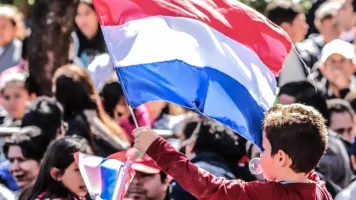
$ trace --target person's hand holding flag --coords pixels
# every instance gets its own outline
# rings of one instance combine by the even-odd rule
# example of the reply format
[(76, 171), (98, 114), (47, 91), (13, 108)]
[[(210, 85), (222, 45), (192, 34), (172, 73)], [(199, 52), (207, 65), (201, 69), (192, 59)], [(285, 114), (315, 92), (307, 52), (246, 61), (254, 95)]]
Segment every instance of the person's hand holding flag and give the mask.
[(134, 143), (134, 147), (139, 150), (144, 152), (148, 151), (147, 150), (150, 146), (159, 136), (156, 132), (151, 129), (147, 127), (139, 127), (141, 128), (136, 128), (133, 132), (133, 134), (135, 138)]

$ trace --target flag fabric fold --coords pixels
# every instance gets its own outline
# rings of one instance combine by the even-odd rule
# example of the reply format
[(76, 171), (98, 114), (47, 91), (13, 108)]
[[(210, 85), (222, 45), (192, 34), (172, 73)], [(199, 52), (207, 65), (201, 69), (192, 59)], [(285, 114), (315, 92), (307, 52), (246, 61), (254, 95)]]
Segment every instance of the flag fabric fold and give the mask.
[(276, 82), (275, 77), (281, 69), (284, 61), (290, 50), (292, 45), (289, 38), (283, 30), (272, 23), (259, 13), (238, 1), (230, 0), (93, 0), (94, 4), (109, 52), (111, 59), (114, 64), (129, 105), (135, 107), (150, 101), (159, 100), (169, 101), (194, 110), (203, 115), (218, 121), (229, 127), (239, 134), (261, 147), (262, 143), (261, 128), (264, 112), (273, 105), (276, 95)]

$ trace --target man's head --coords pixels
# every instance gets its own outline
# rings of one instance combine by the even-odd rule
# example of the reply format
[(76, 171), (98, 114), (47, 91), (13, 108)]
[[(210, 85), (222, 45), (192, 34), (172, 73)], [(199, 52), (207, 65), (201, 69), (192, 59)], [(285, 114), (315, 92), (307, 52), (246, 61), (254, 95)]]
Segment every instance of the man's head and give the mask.
[(304, 175), (308, 173), (316, 167), (320, 159), (323, 155), (327, 146), (327, 130), (324, 119), (320, 113), (314, 108), (300, 104), (284, 105), (278, 105), (274, 106), (265, 114), (263, 137), (263, 146), (264, 150), (261, 156), (261, 164), (264, 171), (264, 177), (270, 181), (275, 181), (288, 180), (290, 174), (299, 174)]
[[(133, 163), (132, 168), (137, 172), (128, 190), (127, 195), (128, 197), (133, 199), (148, 200), (163, 200), (166, 196), (168, 190), (169, 182), (167, 174), (164, 173), (149, 156), (145, 155), (141, 158), (136, 158)], [(137, 152), (137, 150), (133, 150), (133, 152)]]
[(36, 126), (40, 128), (42, 132), (49, 140), (53, 140), (65, 133), (63, 121), (63, 109), (61, 105), (54, 98), (46, 97), (38, 97), (35, 101), (31, 102), (26, 111), (22, 119), (21, 127), (32, 126)]
[(341, 2), (337, 1), (325, 1), (316, 11), (315, 16), (315, 20), (314, 22), (316, 27), (320, 33), (320, 34), (324, 36), (324, 39), (326, 43), (338, 38), (341, 32), (340, 24), (335, 20), (338, 12), (341, 6)]
[(284, 29), (291, 39), (293, 43), (301, 42), (304, 38), (309, 28), (308, 24), (306, 23), (306, 19), (302, 8), (300, 5), (292, 3), (291, 1), (278, 0), (280, 1), (275, 1), (269, 4), (266, 8), (266, 15), (269, 20), (276, 24)]
[(356, 57), (355, 50), (353, 45), (343, 41), (339, 39), (337, 39), (325, 45), (322, 51), (321, 56), (321, 61), (322, 65), (321, 65), (320, 69), (324, 76), (331, 82), (333, 82), (333, 79), (338, 75), (342, 75), (338, 78), (345, 78), (349, 79), (355, 71), (355, 66), (353, 61)]
[(354, 118), (355, 114), (351, 106), (347, 101), (340, 99), (333, 99), (328, 101), (328, 107), (330, 115), (330, 129), (334, 131), (340, 135), (344, 140), (349, 142), (352, 143), (354, 138), (353, 130), (354, 124)]
[(341, 7), (338, 13), (337, 18), (338, 24), (339, 22), (341, 26), (344, 31), (348, 31), (352, 29), (354, 27), (356, 20), (356, 0), (343, 0), (342, 6)]

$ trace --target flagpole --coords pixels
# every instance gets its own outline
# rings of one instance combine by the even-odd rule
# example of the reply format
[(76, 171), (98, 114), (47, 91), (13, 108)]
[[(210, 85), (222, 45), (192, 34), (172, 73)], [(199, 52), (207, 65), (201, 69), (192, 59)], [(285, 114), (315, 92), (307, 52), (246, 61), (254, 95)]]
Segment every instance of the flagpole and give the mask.
[(129, 110), (130, 112), (136, 127), (137, 128), (139, 128), (139, 125), (134, 112), (132, 107), (129, 105)]

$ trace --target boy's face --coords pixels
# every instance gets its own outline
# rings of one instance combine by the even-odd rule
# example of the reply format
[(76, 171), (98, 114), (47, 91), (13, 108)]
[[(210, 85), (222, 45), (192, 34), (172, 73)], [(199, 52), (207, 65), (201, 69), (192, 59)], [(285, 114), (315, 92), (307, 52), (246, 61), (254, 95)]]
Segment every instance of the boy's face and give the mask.
[(261, 154), (261, 166), (263, 170), (263, 174), (264, 178), (268, 181), (274, 181), (276, 178), (276, 169), (275, 165), (276, 161), (276, 156), (272, 157), (271, 154), (271, 145), (268, 139), (267, 139), (265, 131), (263, 131), (263, 149), (264, 149)]
[(16, 32), (16, 28), (11, 21), (7, 18), (3, 16), (0, 16), (0, 47), (3, 47), (7, 45), (14, 39)]

